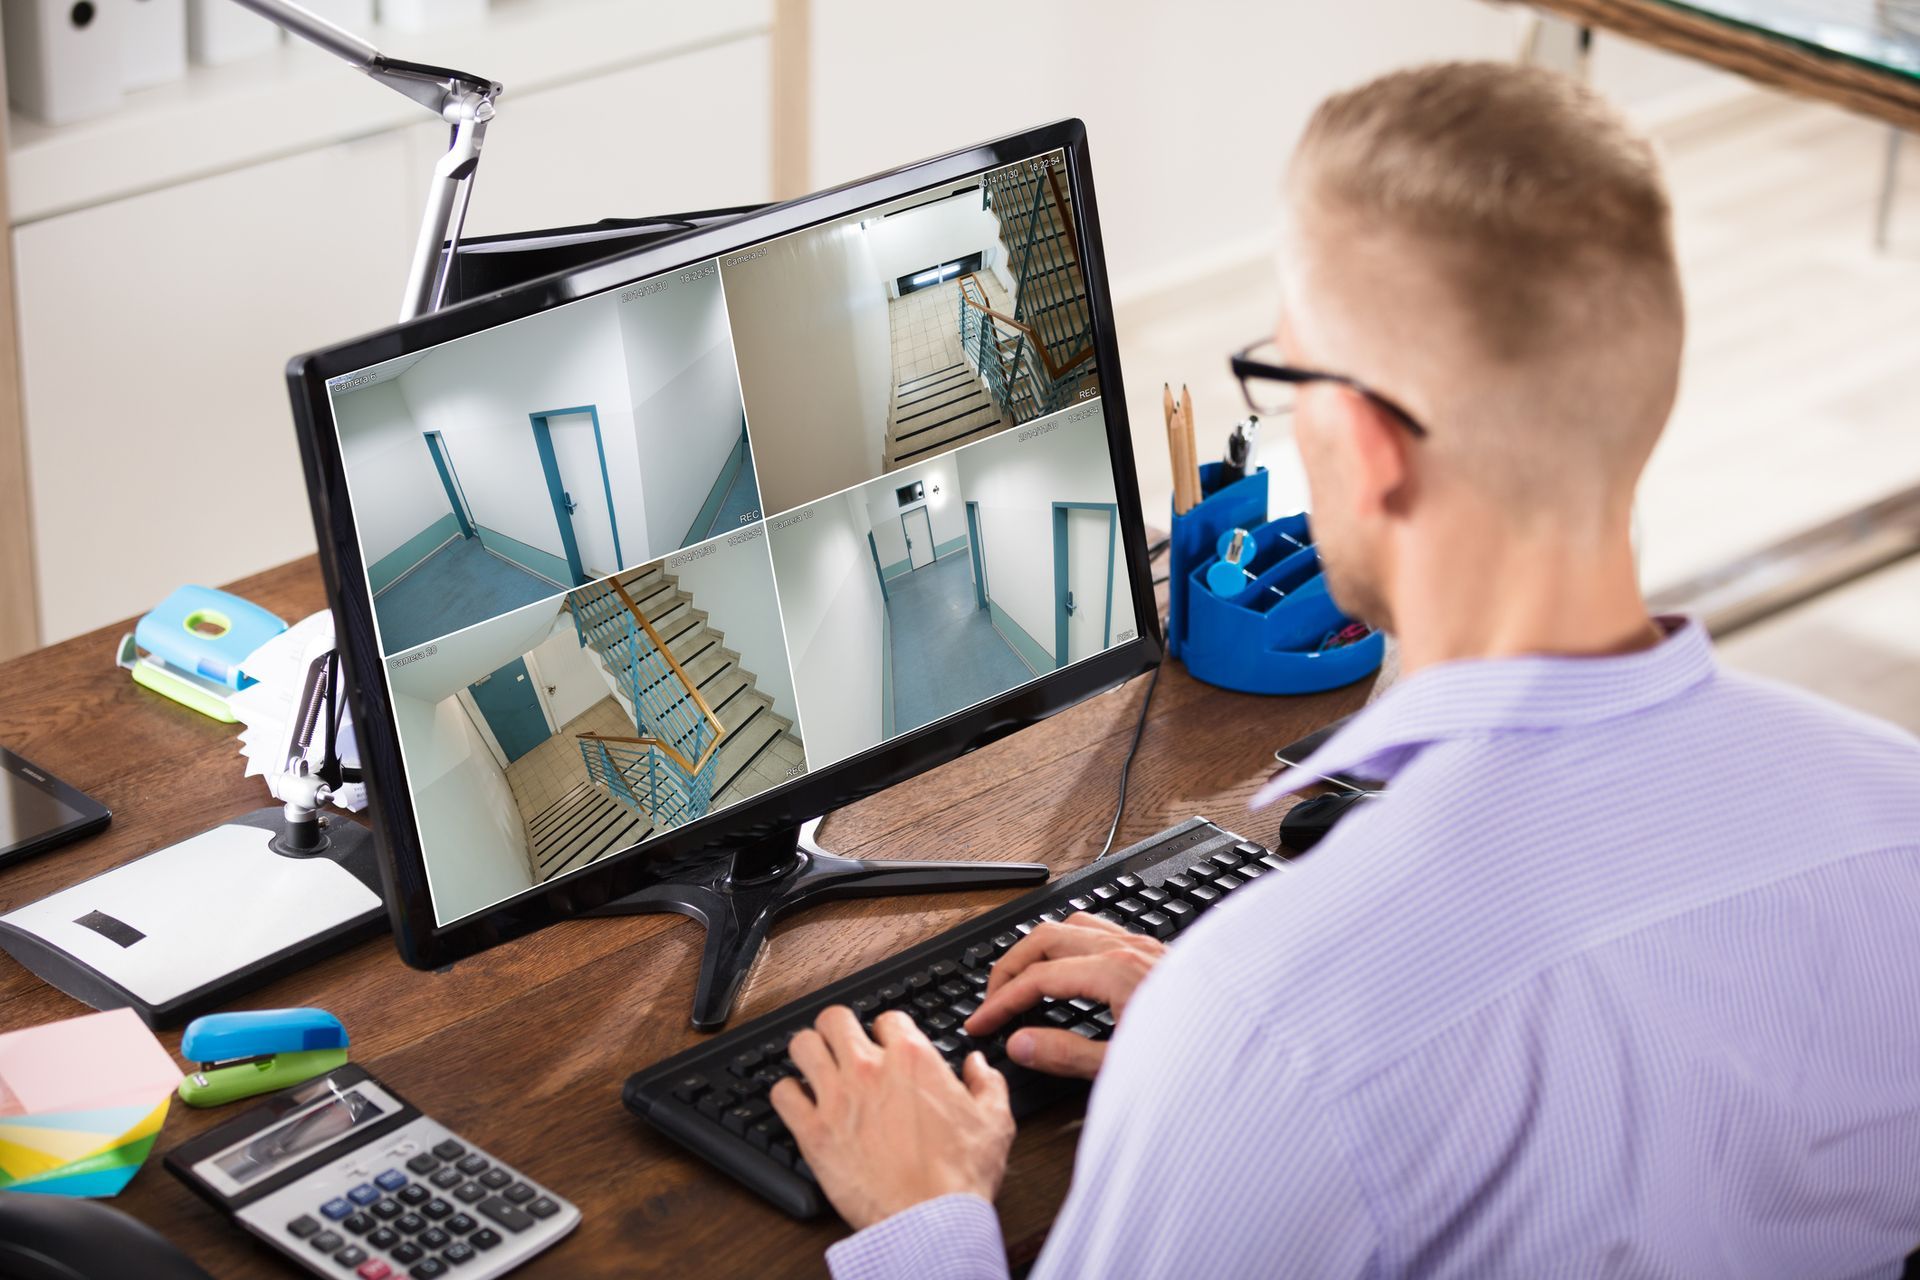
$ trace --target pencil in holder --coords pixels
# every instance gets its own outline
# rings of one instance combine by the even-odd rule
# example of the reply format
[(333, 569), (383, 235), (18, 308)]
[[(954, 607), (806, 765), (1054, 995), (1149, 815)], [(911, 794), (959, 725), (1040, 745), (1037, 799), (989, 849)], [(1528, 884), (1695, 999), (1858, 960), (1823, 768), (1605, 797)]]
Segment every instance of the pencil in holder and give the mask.
[[(1305, 694), (1336, 688), (1364, 678), (1378, 669), (1384, 656), (1384, 636), (1373, 631), (1347, 644), (1332, 640), (1353, 625), (1330, 597), (1304, 513), (1267, 521), (1268, 473), (1262, 468), (1228, 483), (1219, 462), (1199, 467), (1203, 500), (1185, 513), (1174, 513), (1169, 538), (1169, 650), (1198, 679), (1237, 691), (1266, 694)], [(1219, 572), (1235, 530), (1245, 530), (1252, 547), (1242, 546), (1236, 563)]]

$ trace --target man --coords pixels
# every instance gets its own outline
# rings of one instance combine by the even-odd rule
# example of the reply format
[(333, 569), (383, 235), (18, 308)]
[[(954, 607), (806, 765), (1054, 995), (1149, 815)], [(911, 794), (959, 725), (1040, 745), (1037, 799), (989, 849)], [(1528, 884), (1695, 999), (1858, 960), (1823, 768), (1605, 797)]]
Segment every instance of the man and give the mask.
[[(1452, 64), (1397, 74), (1327, 102), (1311, 122), (1286, 181), (1285, 297), (1275, 356), (1235, 362), (1254, 389), (1299, 385), (1294, 431), (1312, 489), (1314, 526), (1337, 599), (1398, 638), (1401, 679), (1311, 759), (1267, 788), (1274, 795), (1338, 771), (1391, 780), (1290, 873), (1255, 882), (1198, 924), (1173, 949), (1077, 919), (1037, 930), (1002, 959), (968, 1031), (985, 1035), (1043, 995), (1105, 1000), (1120, 1016), (1110, 1048), (1047, 1029), (1016, 1034), (1014, 1060), (1096, 1079), (1069, 1197), (1033, 1273), (1038, 1276), (1888, 1277), (1920, 1234), (1920, 742), (1797, 692), (1719, 670), (1698, 623), (1650, 618), (1637, 588), (1630, 519), (1635, 485), (1675, 399), (1684, 323), (1666, 197), (1650, 149), (1589, 91), (1543, 72)], [(772, 1097), (832, 1201), (857, 1232), (827, 1255), (840, 1278), (1002, 1276), (1005, 1258), (992, 1208), (1012, 1131), (1001, 1078), (976, 1057), (957, 1081), (903, 1015), (882, 1017), (871, 1040), (844, 1007), (792, 1042), (809, 1087), (783, 1081)]]

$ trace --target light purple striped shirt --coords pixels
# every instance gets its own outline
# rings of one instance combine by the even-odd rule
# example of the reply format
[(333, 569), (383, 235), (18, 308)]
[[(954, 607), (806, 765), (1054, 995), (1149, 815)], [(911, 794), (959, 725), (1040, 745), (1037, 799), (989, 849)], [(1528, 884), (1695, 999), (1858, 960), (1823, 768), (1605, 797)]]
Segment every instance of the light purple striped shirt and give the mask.
[[(1785, 1278), (1891, 1276), (1920, 1239), (1920, 742), (1901, 731), (1789, 689), (1718, 669), (1701, 627), (1684, 623), (1650, 651), (1605, 658), (1532, 657), (1452, 663), (1425, 670), (1386, 692), (1303, 767), (1392, 779), (1387, 795), (1357, 810), (1296, 869), (1248, 885), (1181, 939), (1129, 1005), (1091, 1099), (1072, 1187), (1033, 1276), (1353, 1276)], [(991, 1206), (952, 1195), (903, 1212), (833, 1246), (827, 1259), (838, 1280), (1004, 1277), (1005, 1253)], [(1305, 770), (1282, 775), (1269, 793), (1310, 784)]]

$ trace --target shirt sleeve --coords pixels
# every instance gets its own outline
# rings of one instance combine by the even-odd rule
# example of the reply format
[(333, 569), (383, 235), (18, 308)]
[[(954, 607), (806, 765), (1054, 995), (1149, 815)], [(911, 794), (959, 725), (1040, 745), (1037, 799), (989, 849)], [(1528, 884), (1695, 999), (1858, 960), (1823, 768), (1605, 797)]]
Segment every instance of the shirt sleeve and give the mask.
[(967, 1194), (950, 1194), (910, 1207), (829, 1247), (825, 1258), (834, 1280), (1004, 1280), (1009, 1275), (999, 1222), (992, 1206), (980, 1197)]

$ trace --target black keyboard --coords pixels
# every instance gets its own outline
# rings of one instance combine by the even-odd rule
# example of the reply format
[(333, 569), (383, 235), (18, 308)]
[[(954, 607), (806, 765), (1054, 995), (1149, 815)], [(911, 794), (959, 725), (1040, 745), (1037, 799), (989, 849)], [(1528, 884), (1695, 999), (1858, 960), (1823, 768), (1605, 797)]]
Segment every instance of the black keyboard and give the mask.
[(1101, 1041), (1111, 1033), (1113, 1015), (1091, 1000), (1045, 1001), (988, 1038), (970, 1038), (960, 1028), (982, 999), (992, 963), (1041, 922), (1088, 910), (1155, 938), (1169, 941), (1237, 887), (1287, 865), (1279, 855), (1196, 817), (1035, 890), (1004, 906), (629, 1077), (622, 1100), (635, 1115), (797, 1218), (813, 1217), (828, 1207), (816, 1181), (769, 1101), (769, 1091), (782, 1076), (801, 1074), (786, 1054), (787, 1041), (831, 1004), (847, 1004), (867, 1024), (889, 1008), (909, 1013), (956, 1070), (975, 1048), (1007, 1077), (1013, 1114), (1019, 1119), (1089, 1086), (1021, 1068), (1006, 1057), (1006, 1038), (1021, 1026), (1054, 1026)]

